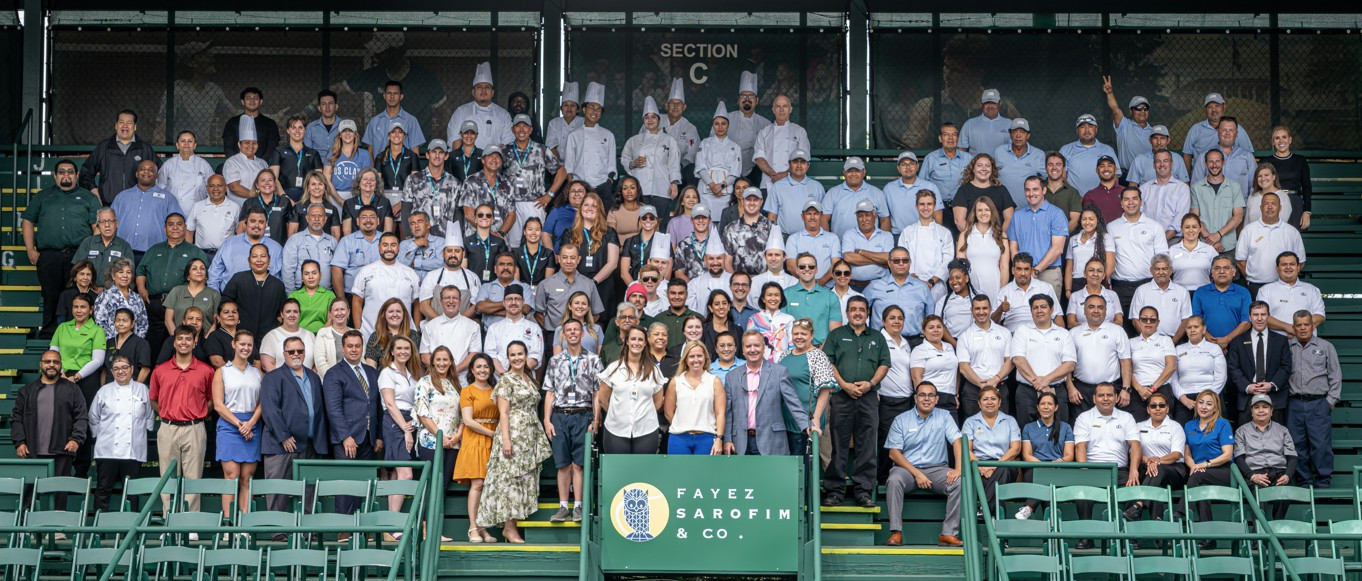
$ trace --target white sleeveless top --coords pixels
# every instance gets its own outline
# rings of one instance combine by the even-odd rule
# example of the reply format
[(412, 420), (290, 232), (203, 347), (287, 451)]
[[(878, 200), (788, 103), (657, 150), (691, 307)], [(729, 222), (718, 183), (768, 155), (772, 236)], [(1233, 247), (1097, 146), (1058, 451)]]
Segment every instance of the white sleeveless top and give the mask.
[(713, 386), (718, 380), (713, 374), (706, 372), (701, 375), (698, 388), (687, 383), (684, 375), (676, 378), (676, 407), (669, 433), (682, 434), (693, 431), (717, 434), (717, 421), (714, 411), (714, 393)]
[(261, 372), (253, 366), (248, 366), (245, 371), (241, 371), (230, 363), (222, 367), (224, 405), (234, 413), (253, 413), (258, 404), (262, 378)]

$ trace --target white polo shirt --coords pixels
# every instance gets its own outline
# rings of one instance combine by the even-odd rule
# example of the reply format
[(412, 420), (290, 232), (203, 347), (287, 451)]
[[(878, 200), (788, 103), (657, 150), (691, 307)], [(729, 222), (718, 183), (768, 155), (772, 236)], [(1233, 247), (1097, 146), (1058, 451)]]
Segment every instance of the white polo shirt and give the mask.
[[(1064, 362), (1077, 362), (1078, 358), (1073, 340), (1068, 331), (1052, 324), (1049, 328), (1042, 330), (1032, 325), (1021, 327), (1013, 332), (1010, 350), (1010, 357), (1024, 357), (1032, 370), (1038, 376), (1047, 374), (1055, 370)], [(1018, 379), (1022, 384), (1031, 384), (1019, 374)]]
[(1156, 282), (1152, 281), (1137, 288), (1131, 300), (1131, 311), (1128, 318), (1134, 319), (1139, 317), (1140, 311), (1147, 306), (1151, 306), (1158, 311), (1159, 319), (1158, 333), (1164, 334), (1170, 337), (1175, 334), (1182, 321), (1192, 316), (1190, 290), (1171, 280), (1166, 289), (1159, 288)]
[(912, 349), (906, 340), (901, 337), (896, 337), (887, 331), (881, 330), (890, 354), (890, 365), (885, 377), (880, 383), (878, 391), (880, 395), (889, 397), (904, 398), (912, 397), (914, 391), (911, 381), (910, 371)]
[(1184, 243), (1177, 243), (1170, 247), (1169, 254), (1173, 271), (1173, 280), (1190, 291), (1200, 287), (1210, 282), (1210, 269), (1214, 259), (1219, 255), (1213, 246), (1205, 242), (1198, 242), (1192, 250), (1188, 250)]
[(373, 333), (377, 317), (382, 304), (392, 297), (402, 301), (409, 311), (413, 302), (417, 299), (420, 282), (418, 275), (411, 267), (398, 263), (387, 265), (380, 261), (366, 265), (357, 272), (350, 292), (364, 299), (361, 332), (367, 337)]
[[(1152, 387), (1152, 383), (1161, 375), (1167, 366), (1167, 357), (1176, 357), (1176, 351), (1170, 337), (1158, 332), (1147, 338), (1137, 336), (1129, 340), (1130, 356), (1132, 363), (1132, 373), (1136, 381), (1141, 385), (1147, 387)], [(1168, 378), (1167, 382), (1171, 385), (1176, 377), (1175, 373)]]
[(186, 216), (186, 230), (194, 233), (194, 244), (202, 249), (216, 251), (230, 237), (236, 234), (237, 220), (240, 216), (240, 205), (228, 198), (224, 198), (221, 204), (214, 204), (208, 199), (197, 201)]
[[(1115, 272), (1111, 275), (1114, 280), (1133, 281), (1149, 278), (1150, 263), (1154, 255), (1168, 252), (1169, 248), (1165, 234), (1165, 226), (1142, 213), (1139, 218), (1133, 222), (1123, 215), (1107, 225), (1108, 233), (1114, 245), (1115, 255)], [(1075, 270), (1079, 267), (1076, 263)]]
[(422, 322), (422, 339), (419, 348), (420, 354), (431, 354), (438, 346), (445, 346), (450, 350), (456, 365), (470, 353), (482, 351), (482, 334), (480, 324), (459, 314), (452, 318), (444, 315)]
[(956, 394), (958, 362), (955, 350), (949, 343), (942, 341), (940, 350), (925, 341), (917, 347), (912, 349), (910, 356), (910, 368), (915, 369), (920, 368), (924, 370), (923, 381), (932, 383), (940, 393)]
[(1139, 441), (1139, 432), (1132, 414), (1114, 408), (1108, 416), (1102, 415), (1099, 409), (1095, 407), (1080, 414), (1074, 422), (1075, 444), (1087, 443), (1087, 462), (1109, 462), (1125, 468), (1129, 462), (1129, 441)]
[(1120, 389), (1120, 359), (1131, 359), (1129, 340), (1121, 327), (1109, 322), (1104, 322), (1095, 330), (1085, 323), (1069, 331), (1073, 339), (1077, 356), (1077, 364), (1074, 377), (1088, 384), (1111, 383)]
[(1141, 445), (1142, 458), (1160, 458), (1176, 451), (1182, 454), (1186, 444), (1184, 427), (1177, 424), (1170, 417), (1165, 419), (1158, 427), (1153, 427), (1152, 420), (1147, 419), (1137, 424), (1137, 428)]
[(980, 379), (988, 379), (998, 374), (1006, 359), (1010, 357), (1012, 334), (1005, 326), (991, 323), (988, 329), (984, 329), (974, 324), (957, 337), (957, 357), (960, 363), (967, 364)]
[[(936, 301), (934, 312), (942, 317), (948, 331), (957, 338), (974, 325), (971, 309), (972, 305), (972, 297), (962, 297), (955, 293), (947, 291), (947, 293)], [(937, 285), (944, 288), (945, 284)]]
[[(1086, 286), (1072, 290), (1069, 300), (1067, 313), (1075, 316), (1080, 323), (1086, 320), (1083, 308), (1084, 302), (1091, 295)], [(1101, 295), (1106, 301), (1106, 321), (1114, 322), (1116, 316), (1123, 313), (1119, 299), (1116, 293), (1110, 289), (1102, 288)]]
[[(1289, 285), (1279, 279), (1260, 288), (1256, 299), (1265, 302), (1269, 305), (1271, 317), (1288, 324), (1292, 323), (1295, 312), (1299, 310), (1307, 310), (1313, 315), (1325, 316), (1325, 306), (1319, 289), (1313, 284), (1299, 280), (1294, 285)], [(1279, 330), (1274, 331), (1280, 334), (1286, 334)]]
[(1276, 267), (1277, 256), (1283, 251), (1291, 251), (1296, 253), (1302, 266), (1307, 260), (1304, 245), (1299, 231), (1285, 222), (1281, 218), (1273, 225), (1258, 221), (1248, 224), (1241, 232), (1235, 250), (1235, 260), (1246, 262), (1245, 276), (1250, 283), (1265, 284), (1277, 280)]
[(1021, 289), (1016, 283), (1015, 279), (1000, 289), (998, 298), (992, 306), (995, 310), (1004, 301), (1008, 301), (1010, 305), (1009, 309), (1001, 318), (1003, 325), (1015, 335), (1018, 329), (1022, 327), (1035, 327), (1032, 319), (1029, 300), (1032, 295), (1041, 294), (1048, 295), (1052, 300), (1056, 312), (1052, 315), (1061, 315), (1062, 304), (1052, 285), (1038, 278), (1033, 277), (1027, 289)]

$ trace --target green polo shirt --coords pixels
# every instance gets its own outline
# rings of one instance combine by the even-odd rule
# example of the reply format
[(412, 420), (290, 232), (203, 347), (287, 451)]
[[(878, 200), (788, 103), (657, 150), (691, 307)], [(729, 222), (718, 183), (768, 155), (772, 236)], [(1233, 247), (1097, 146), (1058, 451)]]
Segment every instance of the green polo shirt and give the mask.
[(886, 341), (882, 333), (867, 326), (858, 335), (849, 324), (830, 331), (822, 348), (845, 382), (870, 381), (880, 366), (887, 366), (891, 364), (890, 355)]
[(139, 277), (146, 277), (146, 288), (148, 293), (153, 296), (167, 293), (176, 286), (185, 283), (186, 267), (194, 259), (202, 260), (207, 267), (209, 261), (206, 254), (194, 244), (186, 241), (182, 241), (172, 248), (168, 242), (161, 242), (149, 248), (136, 268), (135, 275)]
[(670, 308), (654, 316), (654, 321), (662, 323), (668, 328), (668, 349), (684, 343), (683, 329), (685, 318), (691, 315), (698, 315), (700, 314), (687, 308), (681, 315), (674, 314)]
[(1082, 213), (1082, 195), (1074, 188), (1066, 183), (1064, 187), (1056, 191), (1048, 191), (1045, 199), (1065, 212), (1065, 219), (1068, 220), (1068, 213)]
[(92, 233), (92, 226), (97, 220), (97, 214), (102, 205), (99, 198), (87, 190), (78, 187), (67, 193), (53, 186), (43, 190), (32, 199), (22, 214), (23, 219), (33, 223), (36, 227), (35, 242), (37, 250), (76, 248)]
[(830, 289), (816, 284), (812, 290), (806, 290), (800, 283), (783, 290), (787, 304), (783, 310), (796, 319), (809, 318), (813, 320), (814, 336), (813, 340), (816, 345), (822, 345), (828, 337), (830, 322), (842, 322), (840, 298)]
[(289, 294), (288, 298), (296, 299), (300, 305), (301, 316), (299, 326), (315, 334), (319, 329), (326, 325), (330, 307), (335, 298), (334, 292), (321, 287), (312, 295), (308, 294), (307, 289), (303, 287), (296, 290)]
[(73, 264), (83, 260), (90, 260), (96, 270), (95, 285), (106, 286), (106, 271), (113, 262), (125, 258), (132, 262), (136, 260), (131, 246), (122, 238), (115, 236), (109, 244), (105, 245), (100, 235), (93, 235), (88, 237), (81, 243), (72, 259)]
[(97, 349), (104, 350), (107, 344), (105, 330), (97, 324), (90, 318), (80, 328), (76, 328), (74, 319), (61, 323), (54, 332), (51, 345), (57, 348), (62, 359), (62, 371), (78, 371), (92, 360), (93, 351)]

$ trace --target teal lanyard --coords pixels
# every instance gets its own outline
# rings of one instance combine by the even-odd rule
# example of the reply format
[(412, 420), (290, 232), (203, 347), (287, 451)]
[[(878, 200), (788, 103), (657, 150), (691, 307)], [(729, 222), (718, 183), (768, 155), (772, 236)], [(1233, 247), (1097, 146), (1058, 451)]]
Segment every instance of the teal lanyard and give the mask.
[(535, 253), (533, 262), (530, 261), (530, 256), (528, 252), (528, 245), (522, 247), (523, 258), (529, 270), (527, 278), (531, 284), (535, 284), (535, 278), (538, 266), (541, 260), (542, 248)]

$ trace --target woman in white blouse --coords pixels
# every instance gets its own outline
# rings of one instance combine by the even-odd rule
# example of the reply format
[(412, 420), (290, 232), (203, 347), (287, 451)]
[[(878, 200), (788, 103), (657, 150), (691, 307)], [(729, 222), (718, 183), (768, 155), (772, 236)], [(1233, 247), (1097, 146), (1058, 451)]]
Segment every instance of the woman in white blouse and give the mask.
[[(664, 412), (670, 423), (667, 450), (668, 454), (721, 455), (723, 449), (722, 445), (727, 399), (721, 379), (709, 372), (707, 363), (708, 355), (702, 342), (689, 341), (684, 345), (678, 371), (671, 380), (664, 397)], [(634, 341), (642, 341), (641, 332), (636, 328), (630, 331), (627, 341), (631, 353)]]
[(977, 198), (967, 220), (968, 228), (958, 236), (956, 258), (966, 259), (978, 272), (975, 284), (981, 293), (994, 298), (1003, 286), (1008, 285), (1010, 272), (1009, 265), (1011, 257), (1003, 229), (1002, 218), (991, 198), (984, 196)]
[[(238, 479), (238, 498), (249, 499), (250, 481), (260, 460), (261, 409), (259, 401), (262, 373), (249, 362), (254, 346), (254, 337), (250, 331), (238, 330), (232, 339), (233, 359), (215, 372), (212, 382), (212, 406), (219, 416), (216, 428), (216, 458), (221, 464), (225, 480)], [(222, 495), (223, 513), (230, 516), (233, 495)], [(247, 511), (249, 503), (243, 501), (240, 510)]]
[[(110, 366), (114, 380), (100, 388), (92, 402), (88, 413), (90, 433), (95, 442), (93, 453), (98, 474), (94, 505), (97, 512), (107, 509), (114, 485), (136, 476), (147, 455), (147, 434), (154, 428), (156, 415), (151, 405), (148, 386), (132, 380), (133, 365), (126, 355), (114, 355)], [(132, 510), (138, 509), (134, 498)]]
[(316, 337), (314, 333), (299, 326), (301, 315), (301, 309), (299, 301), (293, 298), (288, 298), (284, 302), (279, 315), (281, 325), (268, 332), (261, 341), (259, 352), (261, 370), (267, 373), (285, 364), (283, 345), (288, 338), (297, 337), (303, 341), (305, 347), (304, 366), (313, 368)]
[[(384, 412), (382, 430), (386, 460), (410, 461), (416, 458), (414, 453), (416, 424), (412, 419), (416, 387), (422, 373), (414, 342), (404, 335), (397, 335), (391, 340), (387, 354), (383, 358), (383, 366), (378, 378), (378, 383)], [(414, 477), (411, 467), (393, 469), (393, 480), (409, 480)], [(399, 494), (389, 496), (389, 511), (400, 511), (405, 497)]]
[(1227, 365), (1225, 357), (1219, 345), (1205, 339), (1205, 325), (1203, 317), (1194, 315), (1187, 320), (1186, 330), (1188, 342), (1177, 347), (1178, 367), (1177, 380), (1173, 390), (1177, 400), (1173, 407), (1173, 418), (1181, 425), (1194, 418), (1195, 396), (1203, 390), (1209, 390), (1219, 394), (1223, 388), (1227, 377)]
[(1103, 286), (1108, 277), (1105, 262), (1097, 259), (1089, 259), (1083, 267), (1082, 274), (1085, 284), (1081, 287), (1073, 289), (1069, 295), (1066, 319), (1069, 327), (1074, 328), (1087, 321), (1082, 315), (1084, 302), (1089, 295), (1098, 294), (1106, 300), (1107, 321), (1119, 326), (1124, 324), (1124, 314), (1116, 292)]
[(956, 345), (956, 338), (968, 330), (973, 323), (971, 310), (972, 298), (977, 292), (973, 285), (971, 271), (972, 265), (968, 259), (955, 259), (950, 262), (947, 282), (949, 292), (936, 302), (934, 312), (943, 319), (946, 329), (945, 340), (952, 345)]
[[(1146, 406), (1148, 418), (1137, 424), (1141, 448), (1142, 466), (1132, 468), (1137, 470), (1141, 485), (1162, 488), (1168, 487), (1180, 488), (1186, 479), (1186, 467), (1182, 460), (1185, 443), (1185, 432), (1183, 427), (1168, 417), (1172, 399), (1161, 393), (1153, 393)], [(1125, 508), (1124, 516), (1127, 521), (1138, 520), (1146, 505), (1138, 500)], [(1160, 503), (1149, 503), (1151, 517), (1167, 520), (1171, 517), (1165, 513), (1165, 507)]]
[(958, 360), (953, 345), (944, 341), (945, 327), (943, 320), (938, 315), (929, 315), (923, 319), (923, 330), (925, 341), (911, 351), (910, 362), (910, 376), (915, 391), (917, 386), (924, 381), (932, 383), (936, 388), (939, 395), (937, 407), (950, 413), (954, 421), (958, 424), (958, 403), (956, 399), (957, 387)]
[(1171, 380), (1177, 372), (1178, 362), (1177, 352), (1172, 341), (1168, 336), (1158, 332), (1160, 317), (1158, 310), (1151, 306), (1141, 308), (1135, 324), (1140, 334), (1130, 340), (1132, 365), (1133, 369), (1132, 386), (1134, 392), (1127, 407), (1123, 408), (1134, 416), (1138, 421), (1147, 418), (1147, 404), (1154, 393), (1164, 394), (1167, 400), (1172, 400)]
[(887, 306), (882, 315), (883, 327), (881, 333), (885, 340), (890, 354), (890, 366), (877, 391), (881, 404), (906, 411), (913, 406), (913, 396), (917, 382), (911, 376), (911, 356), (913, 349), (906, 339), (901, 336), (906, 319), (903, 309), (897, 305)]
[(1085, 282), (1083, 268), (1092, 258), (1097, 257), (1104, 263), (1106, 273), (1114, 272), (1115, 256), (1113, 245), (1106, 232), (1106, 222), (1095, 207), (1086, 206), (1079, 217), (1079, 229), (1069, 238), (1066, 253), (1065, 274), (1063, 282), (1063, 291), (1066, 296), (1076, 289), (1082, 287)]
[[(612, 454), (655, 454), (659, 449), (659, 425), (657, 412), (663, 404), (665, 379), (646, 347), (646, 334), (635, 326), (626, 336), (624, 351), (619, 359), (606, 367), (600, 378), (600, 389), (596, 398), (605, 412), (609, 412), (604, 422), (605, 431), (602, 438), (602, 452)], [(709, 362), (708, 355), (700, 342), (692, 340), (682, 350), (684, 362), (693, 351), (692, 345), (701, 345), (699, 352), (703, 360), (702, 365), (707, 370)]]
[(328, 310), (327, 325), (317, 331), (313, 347), (315, 370), (319, 376), (324, 378), (328, 370), (342, 359), (341, 352), (342, 339), (345, 333), (351, 329), (348, 324), (350, 317), (350, 311), (348, 299), (341, 297), (336, 297), (331, 303)]
[(1170, 246), (1169, 253), (1173, 270), (1173, 280), (1186, 288), (1190, 292), (1210, 282), (1210, 268), (1218, 253), (1212, 245), (1199, 239), (1205, 227), (1198, 216), (1190, 213), (1183, 216), (1181, 221), (1182, 237), (1181, 243)]

